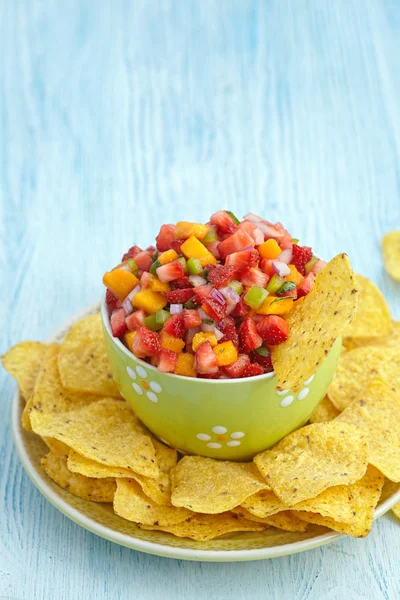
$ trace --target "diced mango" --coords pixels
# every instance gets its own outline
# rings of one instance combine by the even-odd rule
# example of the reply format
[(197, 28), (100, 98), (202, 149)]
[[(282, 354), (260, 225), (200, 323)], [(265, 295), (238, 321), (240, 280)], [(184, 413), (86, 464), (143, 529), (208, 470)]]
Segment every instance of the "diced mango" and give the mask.
[(122, 269), (115, 269), (104, 274), (103, 279), (104, 285), (122, 302), (126, 297), (135, 287), (140, 282), (135, 275), (129, 271)]
[(187, 353), (182, 353), (178, 354), (176, 365), (174, 370), (175, 374), (190, 377), (196, 377), (196, 370), (194, 366), (194, 362), (195, 358), (193, 354)]
[(259, 309), (256, 310), (257, 314), (268, 315), (272, 314), (277, 315), (281, 315), (290, 312), (293, 307), (294, 300), (291, 298), (278, 298), (275, 296), (269, 295), (265, 300)]
[(196, 237), (192, 236), (181, 245), (181, 250), (187, 259), (192, 258), (198, 259), (203, 267), (209, 264), (215, 264), (217, 261), (215, 257), (208, 250)]
[(289, 263), (289, 268), (291, 272), (285, 279), (287, 281), (295, 283), (297, 287), (300, 286), (304, 278), (294, 265), (290, 264)]
[(199, 332), (194, 335), (192, 342), (192, 347), (193, 351), (196, 351), (199, 346), (203, 343), (207, 341), (209, 341), (212, 347), (216, 346), (218, 342), (217, 341), (215, 334), (211, 332)]
[(171, 249), (166, 251), (159, 255), (157, 259), (162, 265), (166, 264), (175, 260), (179, 257), (178, 253), (175, 250)]
[(170, 286), (169, 284), (165, 282), (161, 282), (158, 278), (158, 277), (152, 275), (149, 279), (148, 284), (149, 289), (155, 292), (160, 292), (165, 293), (169, 291), (170, 291)]
[(182, 221), (176, 224), (175, 229), (175, 239), (187, 239), (193, 236), (200, 240), (204, 238), (210, 229), (210, 227), (206, 225), (202, 224)]
[(277, 242), (273, 239), (269, 239), (260, 245), (258, 249), (259, 253), (262, 258), (273, 259), (277, 258), (282, 251)]
[(125, 344), (132, 353), (133, 343), (137, 333), (136, 329), (135, 331), (130, 331), (126, 333), (125, 332), (124, 338)]
[(161, 333), (161, 346), (166, 349), (171, 350), (179, 355), (182, 351), (185, 345), (184, 341), (180, 339), (170, 335), (162, 330)]
[(216, 356), (218, 366), (227, 366), (234, 363), (238, 358), (238, 352), (232, 341), (228, 341), (216, 345), (213, 350)]
[(166, 306), (167, 302), (165, 296), (148, 288), (146, 288), (135, 294), (132, 301), (132, 305), (136, 308), (142, 309), (149, 314), (153, 314), (162, 309)]

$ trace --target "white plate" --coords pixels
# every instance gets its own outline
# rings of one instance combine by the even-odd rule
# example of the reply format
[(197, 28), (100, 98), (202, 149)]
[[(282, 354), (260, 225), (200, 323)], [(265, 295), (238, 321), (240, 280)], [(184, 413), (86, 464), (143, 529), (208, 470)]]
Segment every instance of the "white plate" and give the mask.
[[(76, 523), (99, 536), (121, 545), (143, 552), (166, 557), (189, 560), (221, 562), (258, 560), (298, 553), (336, 541), (344, 536), (321, 527), (310, 525), (305, 533), (289, 533), (272, 528), (260, 533), (238, 533), (207, 542), (195, 542), (190, 540), (177, 538), (167, 533), (140, 530), (135, 524), (116, 516), (111, 505), (100, 504), (80, 499), (61, 488), (46, 476), (40, 465), (40, 459), (49, 450), (38, 436), (24, 430), (21, 425), (21, 413), (24, 405), (18, 391), (14, 398), (12, 412), (12, 426), (14, 441), (21, 461), (27, 473), (41, 493), (61, 512)], [(400, 484), (392, 484), (388, 481), (374, 517), (379, 518), (400, 500)], [(99, 311), (99, 304), (87, 308), (54, 333), (48, 341), (61, 341), (71, 325), (81, 318)]]

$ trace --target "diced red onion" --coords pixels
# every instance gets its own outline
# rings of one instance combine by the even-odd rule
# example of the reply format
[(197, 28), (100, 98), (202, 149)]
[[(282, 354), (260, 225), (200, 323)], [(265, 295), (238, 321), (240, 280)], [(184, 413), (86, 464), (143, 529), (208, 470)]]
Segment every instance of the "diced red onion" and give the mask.
[(292, 249), (290, 248), (286, 248), (288, 249), (283, 250), (279, 256), (277, 257), (278, 261), (288, 264), (291, 262), (292, 258)]
[(263, 221), (263, 219), (257, 215), (256, 215), (253, 213), (247, 213), (243, 218), (243, 220), (247, 220), (253, 223), (259, 223)]
[(283, 237), (284, 234), (280, 232), (272, 226), (264, 222), (259, 222), (261, 223), (257, 223), (257, 228), (261, 230), (264, 235), (269, 239), (270, 238), (278, 239), (282, 237)]
[(200, 276), (196, 275), (191, 275), (190, 277), (189, 275), (189, 280), (192, 286), (194, 287), (198, 287), (207, 284), (207, 280), (204, 278)]
[(173, 315), (182, 313), (183, 309), (183, 305), (181, 304), (171, 304), (170, 307), (170, 313)]
[(232, 288), (228, 287), (224, 287), (219, 290), (219, 291), (225, 298), (229, 306), (232, 305), (236, 306), (239, 302), (240, 301), (240, 297)]
[(221, 332), (218, 328), (214, 327), (214, 333), (217, 340), (218, 341), (219, 341), (223, 338), (225, 334)]
[(207, 315), (203, 309), (199, 308), (198, 311), (200, 316), (202, 320), (209, 320), (210, 317)]
[(201, 326), (201, 330), (204, 332), (214, 332), (215, 325), (214, 321), (211, 323), (203, 322)]
[(211, 295), (218, 303), (222, 305), (222, 306), (226, 304), (226, 299), (222, 293), (218, 290), (215, 288), (213, 288), (210, 293), (210, 297)]
[(118, 270), (125, 270), (131, 272), (131, 270), (128, 265), (129, 264), (124, 264), (120, 266), (119, 265)]
[(122, 307), (124, 308), (126, 314), (128, 315), (132, 313), (133, 312), (132, 301), (133, 297), (142, 289), (140, 285), (139, 284), (135, 286), (135, 287), (128, 295), (124, 300), (122, 303)]
[(272, 267), (274, 271), (278, 276), (283, 277), (290, 275), (290, 270), (287, 264), (276, 260), (272, 262)]
[(264, 241), (264, 234), (257, 226), (252, 235), (256, 245), (259, 245), (263, 243)]

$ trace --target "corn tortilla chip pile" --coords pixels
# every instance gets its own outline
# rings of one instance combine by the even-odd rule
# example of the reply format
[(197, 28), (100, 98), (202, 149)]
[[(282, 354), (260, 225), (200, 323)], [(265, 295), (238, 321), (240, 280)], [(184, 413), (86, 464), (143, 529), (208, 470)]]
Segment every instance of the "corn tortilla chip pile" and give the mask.
[[(146, 530), (160, 531), (201, 542), (237, 532), (263, 532), (271, 527), (301, 534), (313, 523), (356, 538), (369, 534), (385, 481), (400, 483), (400, 322), (392, 322), (386, 302), (377, 288), (366, 278), (353, 275), (346, 255), (337, 255), (317, 277), (312, 292), (298, 301), (291, 317), (289, 340), (272, 349), (279, 388), (297, 387), (314, 373), (344, 328), (343, 347), (335, 378), (325, 397), (310, 416), (309, 423), (285, 437), (272, 448), (260, 453), (249, 463), (222, 461), (196, 456), (180, 456), (152, 436), (121, 397), (109, 372), (99, 316), (85, 318), (73, 326), (61, 345), (25, 342), (11, 349), (3, 358), (4, 367), (17, 379), (26, 404), (22, 416), (23, 427), (42, 437), (49, 450), (42, 460), (43, 471), (59, 486), (87, 500), (112, 503), (116, 514)], [(400, 518), (399, 504), (392, 512)]]
[(388, 233), (383, 237), (382, 242), (382, 248), (385, 268), (388, 273), (396, 280), (400, 281), (400, 231), (394, 231)]

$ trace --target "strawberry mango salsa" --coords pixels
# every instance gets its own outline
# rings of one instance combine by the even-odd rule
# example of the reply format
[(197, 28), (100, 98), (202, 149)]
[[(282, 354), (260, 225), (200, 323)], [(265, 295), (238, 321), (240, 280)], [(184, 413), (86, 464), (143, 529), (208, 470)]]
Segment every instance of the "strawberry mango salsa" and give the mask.
[(143, 250), (134, 244), (122, 258), (122, 262), (103, 277), (112, 334), (120, 339), (133, 354), (157, 367), (161, 371), (190, 377), (213, 378), (240, 378), (260, 375), (273, 371), (270, 353), (271, 346), (284, 342), (290, 335), (286, 318), (297, 300), (310, 292), (317, 273), (327, 264), (312, 254), (312, 249), (298, 244), (280, 223), (273, 224), (250, 212), (240, 222), (231, 211), (221, 210), (212, 215), (208, 223), (202, 224), (183, 221), (162, 226), (156, 238), (156, 245)]

